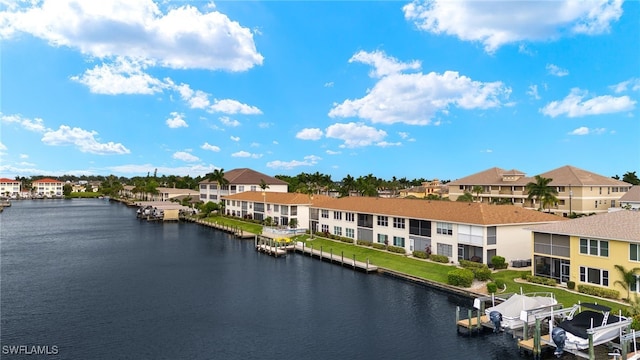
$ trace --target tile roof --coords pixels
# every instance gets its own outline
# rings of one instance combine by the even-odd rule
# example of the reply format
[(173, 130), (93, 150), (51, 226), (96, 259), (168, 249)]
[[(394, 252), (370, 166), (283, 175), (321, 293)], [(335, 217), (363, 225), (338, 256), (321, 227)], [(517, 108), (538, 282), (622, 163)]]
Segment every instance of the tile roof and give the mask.
[[(509, 186), (514, 185), (523, 186), (530, 182), (532, 178), (526, 177), (524, 172), (513, 169), (508, 171), (497, 167), (491, 168), (448, 183), (449, 186), (454, 185), (504, 185)], [(503, 175), (518, 176), (523, 176), (519, 179), (514, 181), (503, 181)]]
[(4, 178), (0, 178), (0, 183), (18, 183), (21, 182), (13, 179), (5, 178)]
[(32, 183), (57, 183), (62, 182), (62, 181), (54, 179), (48, 178), (45, 178), (41, 179), (32, 181)]
[(630, 188), (630, 190), (625, 193), (619, 200), (619, 201), (624, 202), (640, 202), (640, 185), (635, 185)]
[[(352, 197), (334, 198), (322, 195), (314, 195), (312, 201), (307, 194), (266, 192), (266, 199), (268, 203), (288, 204), (310, 204), (316, 208), (363, 213), (451, 222), (469, 224), (490, 225), (513, 224), (530, 224), (544, 222), (564, 221), (568, 219), (559, 216), (509, 205), (494, 205), (488, 204), (408, 199), (369, 197)], [(222, 197), (225, 199), (263, 202), (262, 192), (245, 192)]]
[[(256, 171), (248, 168), (239, 168), (224, 172), (224, 177), (228, 180), (230, 184), (260, 184), (263, 179), (267, 185), (288, 185), (288, 183), (282, 180), (276, 178)], [(215, 183), (207, 179), (200, 182), (201, 184), (210, 183)]]
[(541, 177), (554, 179), (548, 184), (551, 186), (565, 186), (570, 184), (580, 186), (631, 186), (628, 183), (581, 169), (568, 165), (540, 174)]
[(605, 239), (629, 241), (636, 241), (640, 242), (640, 211), (622, 210), (578, 218), (558, 223), (532, 226), (529, 229), (535, 232), (601, 238), (599, 239)]

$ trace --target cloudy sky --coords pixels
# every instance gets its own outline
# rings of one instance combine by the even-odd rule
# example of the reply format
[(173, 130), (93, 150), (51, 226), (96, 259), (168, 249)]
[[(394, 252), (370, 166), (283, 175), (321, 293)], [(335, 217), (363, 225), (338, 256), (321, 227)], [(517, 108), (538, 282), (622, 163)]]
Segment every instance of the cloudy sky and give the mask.
[(0, 177), (80, 174), (136, 176), (150, 173), (199, 176), (217, 169), (248, 167), (272, 175), (320, 171), (338, 180), (347, 175), (360, 176), (455, 179), (495, 166), (523, 171), (531, 176), (568, 164), (607, 176), (640, 170), (640, 2), (616, 0), (572, 1), (341, 1), (319, 2), (295, 1), (198, 1), (104, 0), (0, 1), (1, 80), (0, 107)]

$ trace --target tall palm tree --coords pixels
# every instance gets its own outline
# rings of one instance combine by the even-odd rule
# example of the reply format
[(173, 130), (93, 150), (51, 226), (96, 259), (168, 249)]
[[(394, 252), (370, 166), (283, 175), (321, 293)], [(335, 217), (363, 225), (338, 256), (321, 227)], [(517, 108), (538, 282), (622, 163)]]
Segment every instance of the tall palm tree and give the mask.
[(260, 188), (263, 192), (267, 190), (266, 189), (270, 188), (270, 186), (263, 180), (265, 179), (260, 179)]
[(218, 202), (221, 202), (220, 195), (221, 187), (229, 184), (229, 179), (228, 181), (225, 177), (224, 170), (225, 169), (221, 168), (219, 169), (215, 169), (213, 173), (209, 174), (208, 175), (208, 180), (212, 181), (217, 183), (217, 198)]
[(350, 195), (351, 191), (356, 189), (356, 181), (352, 176), (348, 174), (347, 176), (343, 178), (342, 182), (342, 186), (340, 190), (340, 194), (342, 197)]
[(635, 275), (640, 269), (639, 267), (635, 267), (629, 270), (621, 265), (613, 265), (619, 272), (623, 280), (615, 280), (614, 285), (618, 284), (622, 286), (627, 292), (627, 300), (630, 301), (630, 289), (632, 284), (636, 282), (636, 277)]
[(556, 195), (558, 194), (557, 190), (548, 184), (554, 179), (541, 177), (540, 175), (535, 175), (535, 182), (530, 182), (525, 185), (528, 195), (527, 199), (529, 200), (536, 199), (539, 203), (539, 210), (541, 210), (545, 204), (551, 204), (557, 201)]
[(479, 185), (474, 185), (471, 191), (471, 192), (476, 194), (476, 201), (481, 202), (480, 199), (480, 192), (481, 194), (484, 190), (483, 187)]

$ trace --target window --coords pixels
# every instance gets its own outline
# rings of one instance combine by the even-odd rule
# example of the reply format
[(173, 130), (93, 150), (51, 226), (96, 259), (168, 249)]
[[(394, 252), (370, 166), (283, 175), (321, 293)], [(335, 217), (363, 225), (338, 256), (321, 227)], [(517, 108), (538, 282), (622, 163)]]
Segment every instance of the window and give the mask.
[(334, 220), (342, 220), (342, 212), (340, 211), (334, 211), (333, 213), (334, 217)]
[(205, 190), (207, 189), (207, 185), (203, 184), (201, 184), (200, 187), (200, 189)]
[(404, 247), (405, 245), (405, 238), (403, 237), (394, 236), (393, 239), (393, 245), (399, 247)]
[(591, 239), (587, 239), (581, 238), (580, 241), (580, 253), (584, 254), (597, 256), (608, 257), (608, 241)]
[(274, 204), (273, 206), (274, 212), (279, 212), (279, 205)]
[(217, 190), (217, 184), (211, 184), (209, 187), (210, 190)]
[(326, 224), (322, 224), (321, 227), (321, 231), (325, 233), (328, 233), (329, 231), (329, 226)]
[(629, 259), (632, 261), (640, 261), (640, 244), (630, 244), (630, 254)]
[(334, 235), (342, 236), (342, 227), (336, 226), (334, 226)]
[(257, 186), (253, 185), (250, 187), (250, 191), (257, 191)]
[(379, 243), (386, 244), (388, 241), (388, 236), (384, 234), (378, 234), (377, 238), (377, 242)]
[(452, 225), (451, 223), (447, 223), (437, 222), (437, 232), (438, 234), (447, 235), (452, 235)]
[(290, 208), (291, 212), (291, 216), (297, 216), (297, 206), (291, 206)]
[(246, 191), (244, 189), (244, 185), (239, 185), (238, 188), (238, 192), (242, 192)]
[(443, 255), (449, 257), (453, 256), (452, 255), (452, 245), (447, 244), (437, 243), (437, 245), (436, 250), (438, 255)]
[(324, 209), (322, 210), (321, 211), (321, 217), (324, 218), (329, 218), (329, 211), (325, 209)]
[(345, 232), (346, 237), (351, 238), (355, 238), (354, 231), (355, 230), (351, 228), (347, 228), (346, 227)]
[(284, 215), (288, 215), (288, 208), (289, 210), (288, 206), (284, 205), (281, 206), (281, 210), (280, 212)]
[(217, 195), (211, 194), (209, 195), (209, 199), (214, 200), (218, 199), (217, 198)]
[(396, 228), (404, 229), (405, 227), (405, 219), (403, 218), (395, 218), (394, 216), (393, 221), (393, 227)]
[(388, 217), (386, 216), (377, 216), (377, 225), (380, 226), (388, 226)]
[(496, 226), (492, 226), (487, 228), (487, 245), (495, 245), (496, 243), (496, 236), (497, 228)]
[(346, 212), (345, 215), (345, 220), (350, 222), (354, 222), (355, 220), (355, 215), (354, 213)]
[(604, 286), (609, 286), (609, 271), (605, 270), (580, 266), (580, 281), (582, 282), (594, 284)]

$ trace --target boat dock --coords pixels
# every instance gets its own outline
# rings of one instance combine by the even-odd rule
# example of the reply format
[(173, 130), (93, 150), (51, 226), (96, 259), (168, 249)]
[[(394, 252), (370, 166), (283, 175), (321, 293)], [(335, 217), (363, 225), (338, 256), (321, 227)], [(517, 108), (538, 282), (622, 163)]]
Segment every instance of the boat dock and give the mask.
[(232, 226), (204, 220), (205, 219), (198, 219), (194, 217), (181, 217), (182, 220), (196, 223), (205, 226), (217, 229), (230, 234), (237, 238), (244, 239), (252, 239), (256, 237), (256, 234), (245, 231), (236, 226)]
[(347, 257), (345, 259), (343, 251), (339, 254), (334, 254), (331, 248), (328, 253), (321, 245), (319, 249), (314, 249), (313, 246), (306, 246), (305, 243), (299, 242), (295, 244), (294, 249), (297, 252), (317, 259), (352, 268), (355, 270), (362, 271), (366, 273), (374, 272), (378, 272), (378, 267), (370, 263), (368, 258), (363, 261), (356, 260), (355, 255), (351, 258)]

